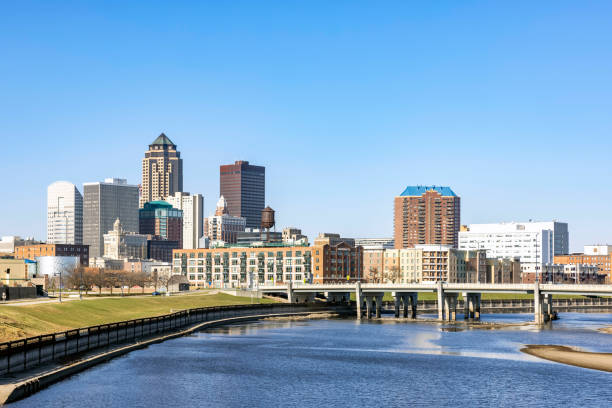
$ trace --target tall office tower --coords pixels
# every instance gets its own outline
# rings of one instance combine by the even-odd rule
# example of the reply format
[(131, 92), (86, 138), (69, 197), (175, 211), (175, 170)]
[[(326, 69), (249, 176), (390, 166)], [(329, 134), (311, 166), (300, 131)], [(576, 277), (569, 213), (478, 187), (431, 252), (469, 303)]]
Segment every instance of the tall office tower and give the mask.
[(165, 240), (174, 241), (178, 241), (178, 248), (182, 248), (182, 234), (183, 230), (182, 225), (183, 211), (172, 207), (172, 205), (164, 201), (154, 201), (145, 203), (144, 207), (139, 210), (139, 230), (140, 234), (145, 234), (157, 236)]
[(420, 244), (436, 244), (449, 245), (456, 248), (458, 243), (458, 236), (460, 225), (460, 198), (449, 187), (433, 186), (408, 186), (400, 196), (395, 197), (394, 204), (394, 235), (395, 249), (410, 248)]
[(233, 164), (220, 166), (220, 196), (223, 196), (227, 202), (229, 215), (246, 218), (246, 227), (251, 228), (260, 228), (261, 220), (261, 212), (265, 206), (265, 167), (250, 165), (248, 161), (237, 161)]
[(125, 179), (108, 178), (103, 182), (84, 183), (83, 188), (84, 192), (83, 217), (83, 242), (90, 246), (90, 258), (104, 256), (104, 235), (113, 229), (115, 221), (119, 219), (123, 230), (129, 232), (138, 232), (139, 228), (138, 208), (139, 188), (135, 185), (128, 185)]
[(203, 198), (201, 194), (197, 194), (191, 195), (187, 192), (176, 192), (175, 194), (167, 198), (167, 202), (171, 204), (175, 208), (183, 211), (183, 249), (197, 249), (199, 246), (199, 241), (203, 234)]
[(81, 194), (74, 184), (64, 181), (58, 181), (49, 185), (47, 189), (47, 243), (52, 244), (66, 244), (81, 245), (83, 242), (83, 198)]
[(145, 156), (142, 162), (142, 194), (140, 198), (140, 208), (142, 208), (146, 202), (153, 201), (164, 200), (175, 193), (183, 191), (183, 173), (182, 160), (175, 144), (162, 132), (149, 146), (149, 150), (145, 152)]

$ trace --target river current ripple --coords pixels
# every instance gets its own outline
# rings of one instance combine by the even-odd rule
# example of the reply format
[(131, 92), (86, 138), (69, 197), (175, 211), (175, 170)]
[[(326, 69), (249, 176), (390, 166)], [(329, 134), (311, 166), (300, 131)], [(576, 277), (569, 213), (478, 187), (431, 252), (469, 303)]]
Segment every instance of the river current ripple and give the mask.
[[(296, 322), (264, 321), (229, 326), (201, 332), (148, 347), (85, 371), (10, 406), (21, 407), (206, 407), (283, 406), (287, 407), (380, 406), (567, 406), (612, 407), (612, 374), (549, 362), (519, 352), (523, 344), (556, 344), (576, 346), (589, 351), (612, 352), (612, 335), (598, 332), (596, 328), (612, 325), (612, 314), (564, 313), (550, 328), (539, 329), (531, 325), (492, 330), (461, 328), (455, 330), (444, 324), (398, 322), (391, 319), (370, 322), (351, 319), (309, 320)], [(531, 315), (484, 315), (483, 320), (512, 323), (528, 321)]]

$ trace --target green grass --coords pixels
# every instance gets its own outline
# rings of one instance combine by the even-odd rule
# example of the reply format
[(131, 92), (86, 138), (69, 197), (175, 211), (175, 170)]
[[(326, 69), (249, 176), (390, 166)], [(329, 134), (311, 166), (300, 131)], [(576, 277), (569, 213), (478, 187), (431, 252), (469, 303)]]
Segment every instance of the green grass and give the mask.
[[(67, 302), (17, 306), (6, 305), (0, 306), (0, 342), (31, 336), (77, 328), (133, 319), (167, 314), (172, 312), (191, 308), (227, 305), (248, 304), (252, 302), (251, 298), (233, 296), (220, 293), (211, 295), (198, 294), (166, 297), (161, 296), (89, 299), (85, 300), (72, 300)], [(274, 303), (268, 299), (252, 299), (256, 303)]]

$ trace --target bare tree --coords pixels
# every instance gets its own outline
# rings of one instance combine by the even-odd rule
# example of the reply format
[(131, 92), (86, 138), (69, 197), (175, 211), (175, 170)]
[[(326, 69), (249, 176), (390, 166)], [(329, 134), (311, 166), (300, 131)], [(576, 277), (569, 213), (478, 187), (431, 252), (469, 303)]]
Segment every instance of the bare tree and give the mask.
[(160, 285), (161, 286), (166, 288), (166, 294), (169, 295), (170, 293), (170, 282), (172, 278), (172, 274), (158, 274), (158, 281)]
[(119, 281), (120, 279), (118, 271), (110, 270), (105, 272), (105, 278), (106, 276), (105, 283), (108, 285), (110, 289), (110, 294), (112, 297), (113, 293), (113, 289), (118, 285), (119, 285)]
[(372, 266), (369, 269), (369, 280), (373, 283), (380, 283), (380, 273), (378, 267)]
[(67, 269), (61, 273), (63, 273), (62, 281), (65, 287), (73, 289), (80, 287), (80, 266), (79, 267)]
[(395, 265), (394, 265), (392, 266), (391, 266), (385, 271), (384, 278), (386, 282), (395, 283), (399, 283), (401, 279), (401, 275), (399, 266)]
[(97, 271), (92, 270), (91, 276), (92, 284), (98, 287), (99, 293), (101, 296), (102, 292), (102, 288), (107, 284), (107, 280), (106, 271), (102, 268), (98, 268)]
[(86, 296), (91, 289), (92, 291), (92, 288), (95, 283), (95, 277), (97, 273), (97, 271), (91, 268), (83, 268), (81, 279), (81, 283), (83, 286), (83, 288), (85, 291)]

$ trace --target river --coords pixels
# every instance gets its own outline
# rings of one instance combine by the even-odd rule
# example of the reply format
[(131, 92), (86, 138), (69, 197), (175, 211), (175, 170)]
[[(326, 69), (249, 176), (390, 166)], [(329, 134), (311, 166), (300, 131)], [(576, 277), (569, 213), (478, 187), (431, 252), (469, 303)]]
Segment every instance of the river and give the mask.
[[(598, 332), (596, 328), (612, 325), (612, 314), (564, 313), (551, 327), (540, 329), (530, 325), (493, 330), (474, 329), (427, 322), (400, 322), (390, 319), (369, 322), (344, 319), (290, 321), (262, 321), (223, 327), (172, 340), (135, 351), (71, 377), (11, 406), (16, 407), (206, 407), (283, 406), (296, 407), (371, 406), (563, 406), (612, 407), (612, 374), (544, 361), (520, 352), (523, 344), (556, 344), (576, 346), (589, 351), (612, 352), (612, 335)], [(512, 323), (531, 320), (532, 314), (510, 314), (506, 315), (484, 315), (483, 320)]]

